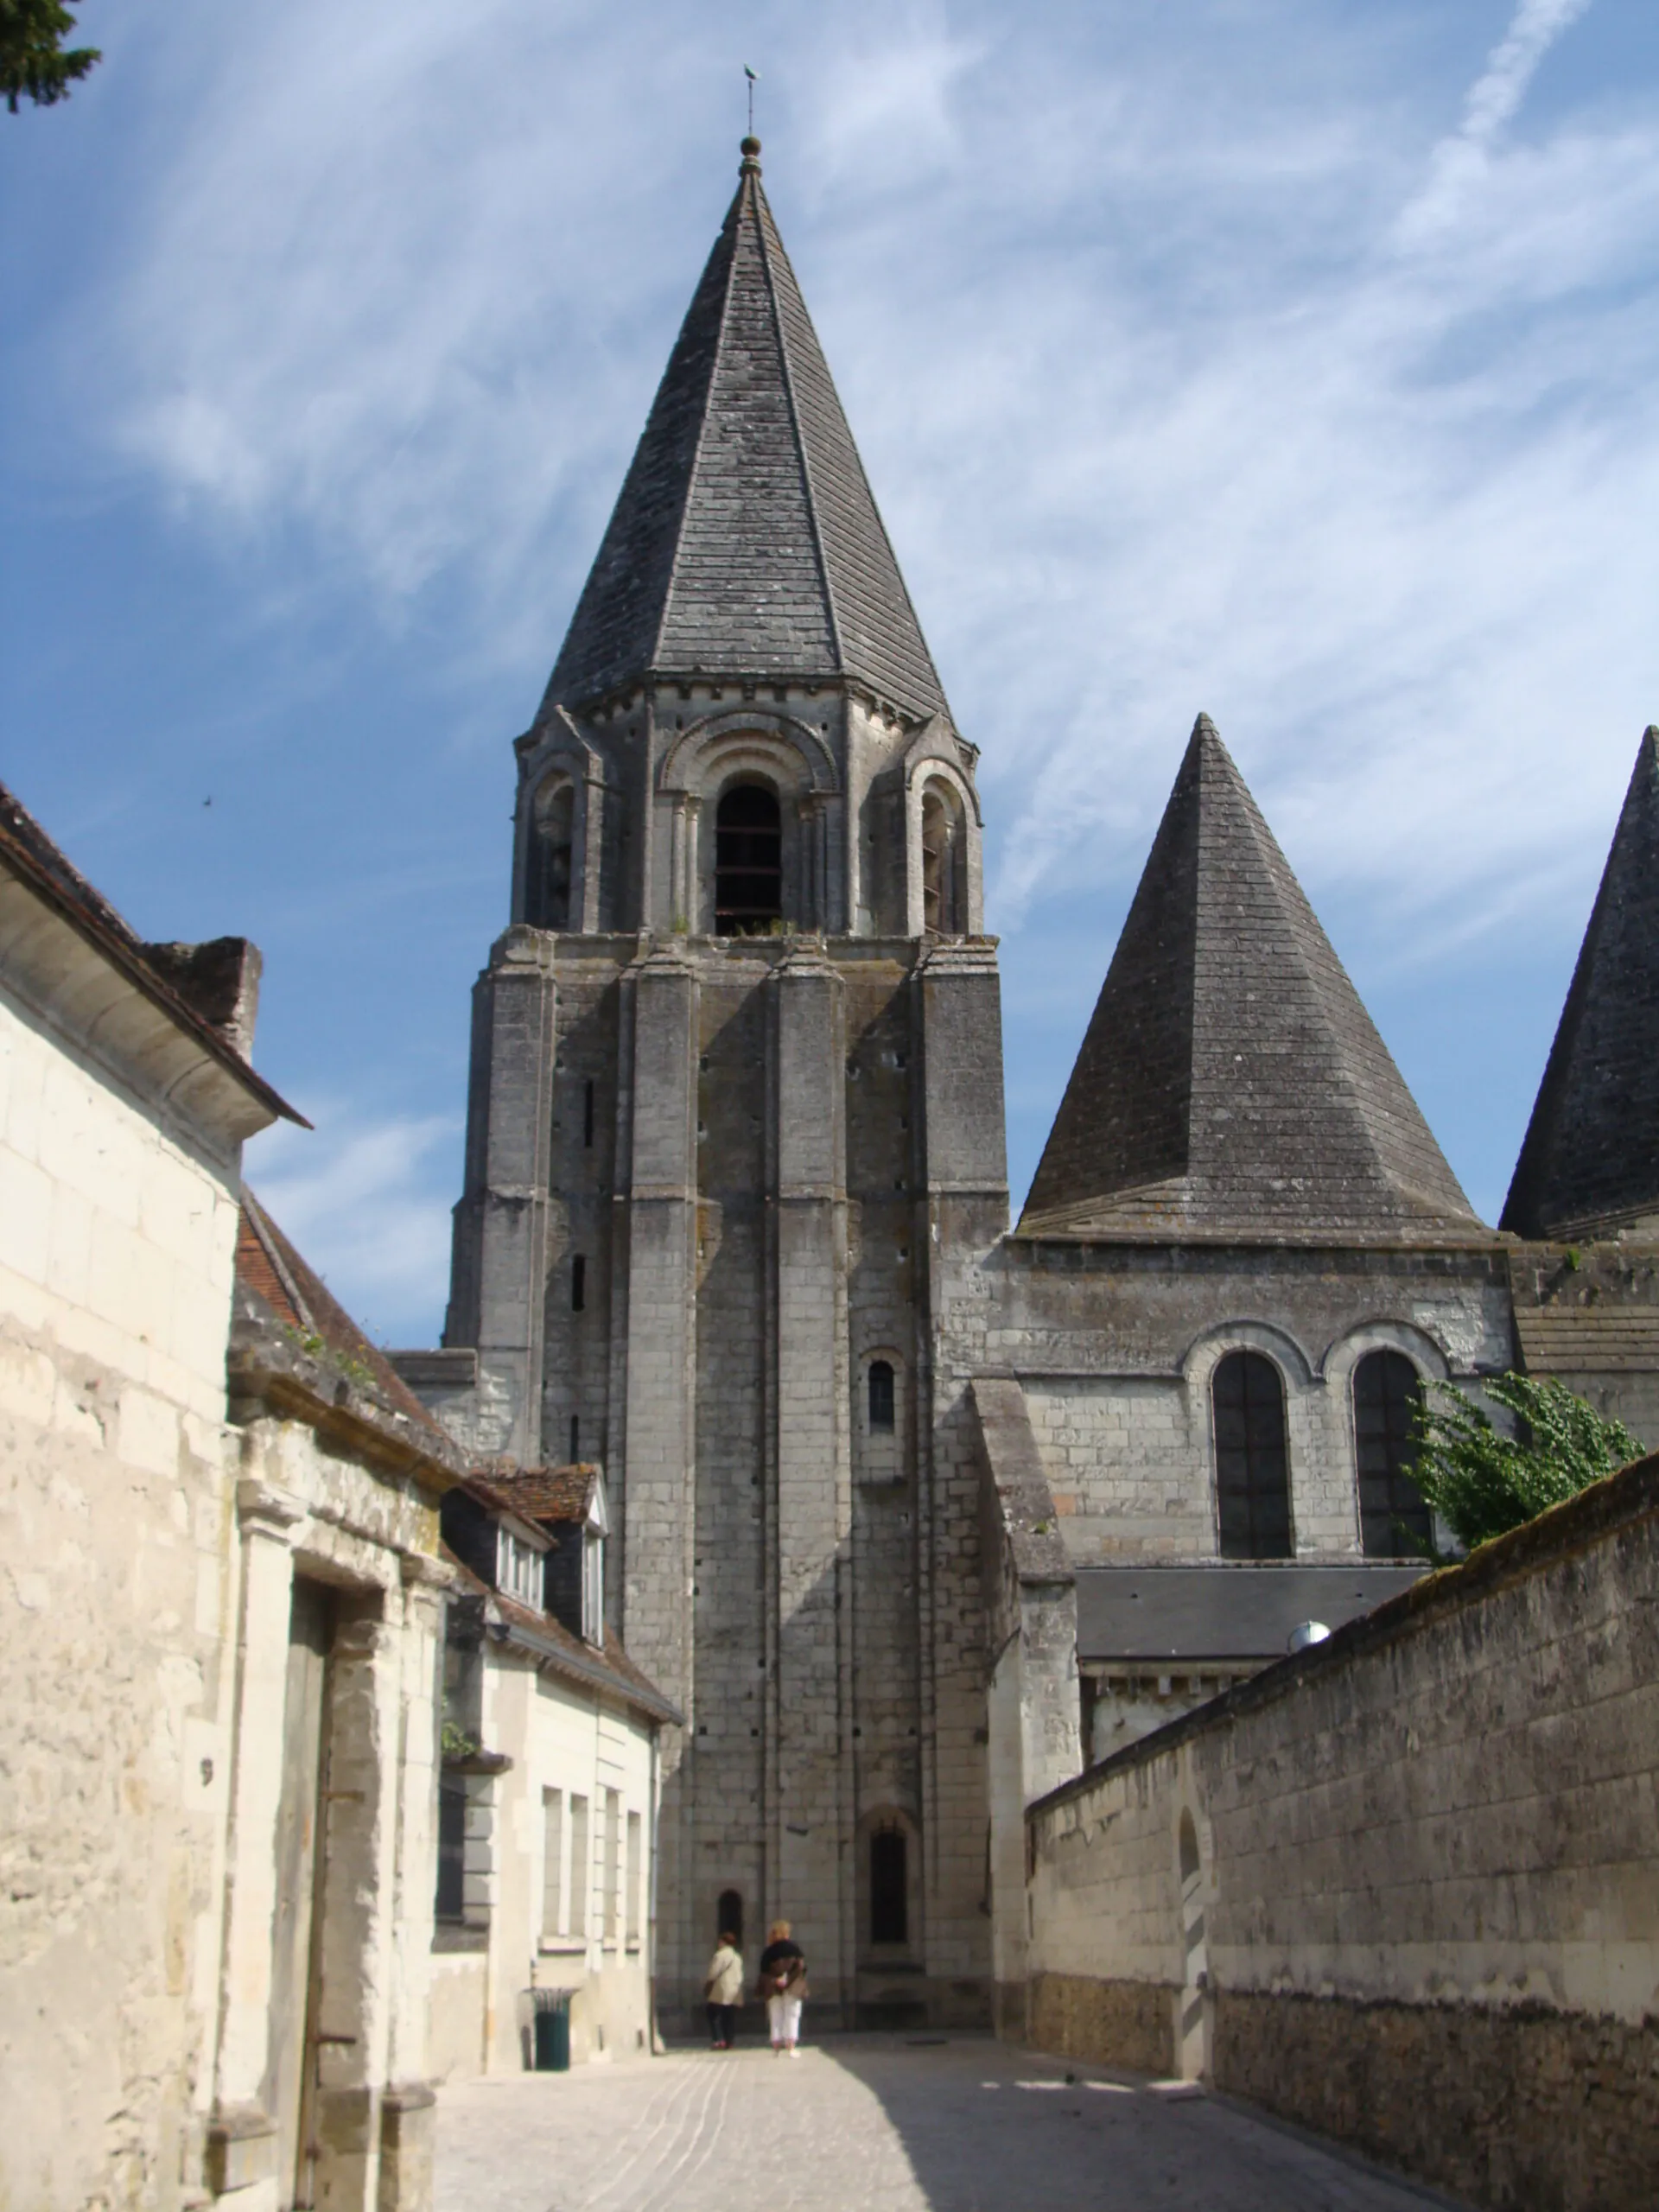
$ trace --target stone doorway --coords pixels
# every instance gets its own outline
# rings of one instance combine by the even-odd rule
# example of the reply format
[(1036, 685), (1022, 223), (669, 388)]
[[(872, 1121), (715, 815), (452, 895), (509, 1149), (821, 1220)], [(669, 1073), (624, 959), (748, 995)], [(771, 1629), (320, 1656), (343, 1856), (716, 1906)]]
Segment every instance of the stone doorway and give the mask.
[(276, 1847), (276, 1892), (274, 1918), (269, 2063), (265, 2103), (276, 2127), (278, 2202), (284, 2211), (313, 2205), (317, 2075), (316, 2012), (321, 1915), (318, 1905), (324, 1859), (319, 1840), (327, 1789), (330, 1662), (336, 1610), (334, 1592), (324, 1585), (297, 1577), (293, 1586), (288, 1650)]

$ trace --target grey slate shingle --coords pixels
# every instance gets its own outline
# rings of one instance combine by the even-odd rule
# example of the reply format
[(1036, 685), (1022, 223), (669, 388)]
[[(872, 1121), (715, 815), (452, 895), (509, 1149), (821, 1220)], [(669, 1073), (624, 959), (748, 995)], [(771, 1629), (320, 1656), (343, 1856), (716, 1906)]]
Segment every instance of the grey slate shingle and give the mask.
[(1527, 1236), (1545, 1236), (1659, 1210), (1659, 726), (1645, 731), (1503, 1215), (1501, 1227)]
[(1214, 727), (1199, 716), (1028, 1198), (1021, 1230), (1148, 1236), (1386, 1238), (1484, 1235)]
[(689, 309), (549, 685), (547, 702), (576, 706), (651, 673), (857, 677), (896, 705), (919, 715), (949, 711), (812, 325), (760, 186), (758, 164), (746, 160), (737, 193)]

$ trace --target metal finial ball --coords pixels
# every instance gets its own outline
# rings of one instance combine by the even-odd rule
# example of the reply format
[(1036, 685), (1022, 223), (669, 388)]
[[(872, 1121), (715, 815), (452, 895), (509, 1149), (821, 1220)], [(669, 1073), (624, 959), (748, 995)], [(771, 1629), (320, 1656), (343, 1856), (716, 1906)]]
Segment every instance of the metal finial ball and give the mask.
[(745, 158), (753, 159), (759, 156), (761, 151), (761, 143), (758, 138), (748, 135), (741, 143), (741, 152)]

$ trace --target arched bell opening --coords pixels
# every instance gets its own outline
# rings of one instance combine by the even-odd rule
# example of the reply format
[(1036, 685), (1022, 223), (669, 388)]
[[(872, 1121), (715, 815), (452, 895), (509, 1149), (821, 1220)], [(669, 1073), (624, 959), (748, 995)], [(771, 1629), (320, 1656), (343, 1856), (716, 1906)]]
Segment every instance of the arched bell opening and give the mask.
[(563, 931), (570, 926), (575, 830), (575, 789), (568, 776), (558, 775), (547, 777), (536, 791), (531, 819), (525, 891), (525, 919), (532, 927)]
[(755, 781), (742, 781), (728, 787), (719, 800), (715, 817), (715, 931), (723, 937), (770, 934), (783, 918), (782, 816), (777, 793), (767, 785)]
[(928, 936), (951, 937), (965, 934), (967, 925), (966, 827), (960, 799), (952, 786), (937, 779), (927, 785), (922, 799), (921, 833), (924, 929)]

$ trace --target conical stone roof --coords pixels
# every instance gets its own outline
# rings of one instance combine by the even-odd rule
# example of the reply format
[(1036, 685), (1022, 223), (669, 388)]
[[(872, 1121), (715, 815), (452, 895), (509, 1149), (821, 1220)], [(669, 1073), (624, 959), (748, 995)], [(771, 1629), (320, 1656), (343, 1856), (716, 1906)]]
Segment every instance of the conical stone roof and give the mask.
[(825, 361), (760, 183), (757, 141), (747, 140), (738, 190), (691, 302), (550, 683), (546, 702), (575, 707), (652, 674), (861, 678), (886, 701), (920, 715), (949, 711)]
[(1485, 1236), (1212, 723), (1199, 716), (1028, 1198), (1020, 1232), (1224, 1240), (1408, 1242)]
[(1552, 1236), (1659, 1212), (1659, 727), (1649, 727), (1644, 734), (1500, 1224), (1524, 1236)]

